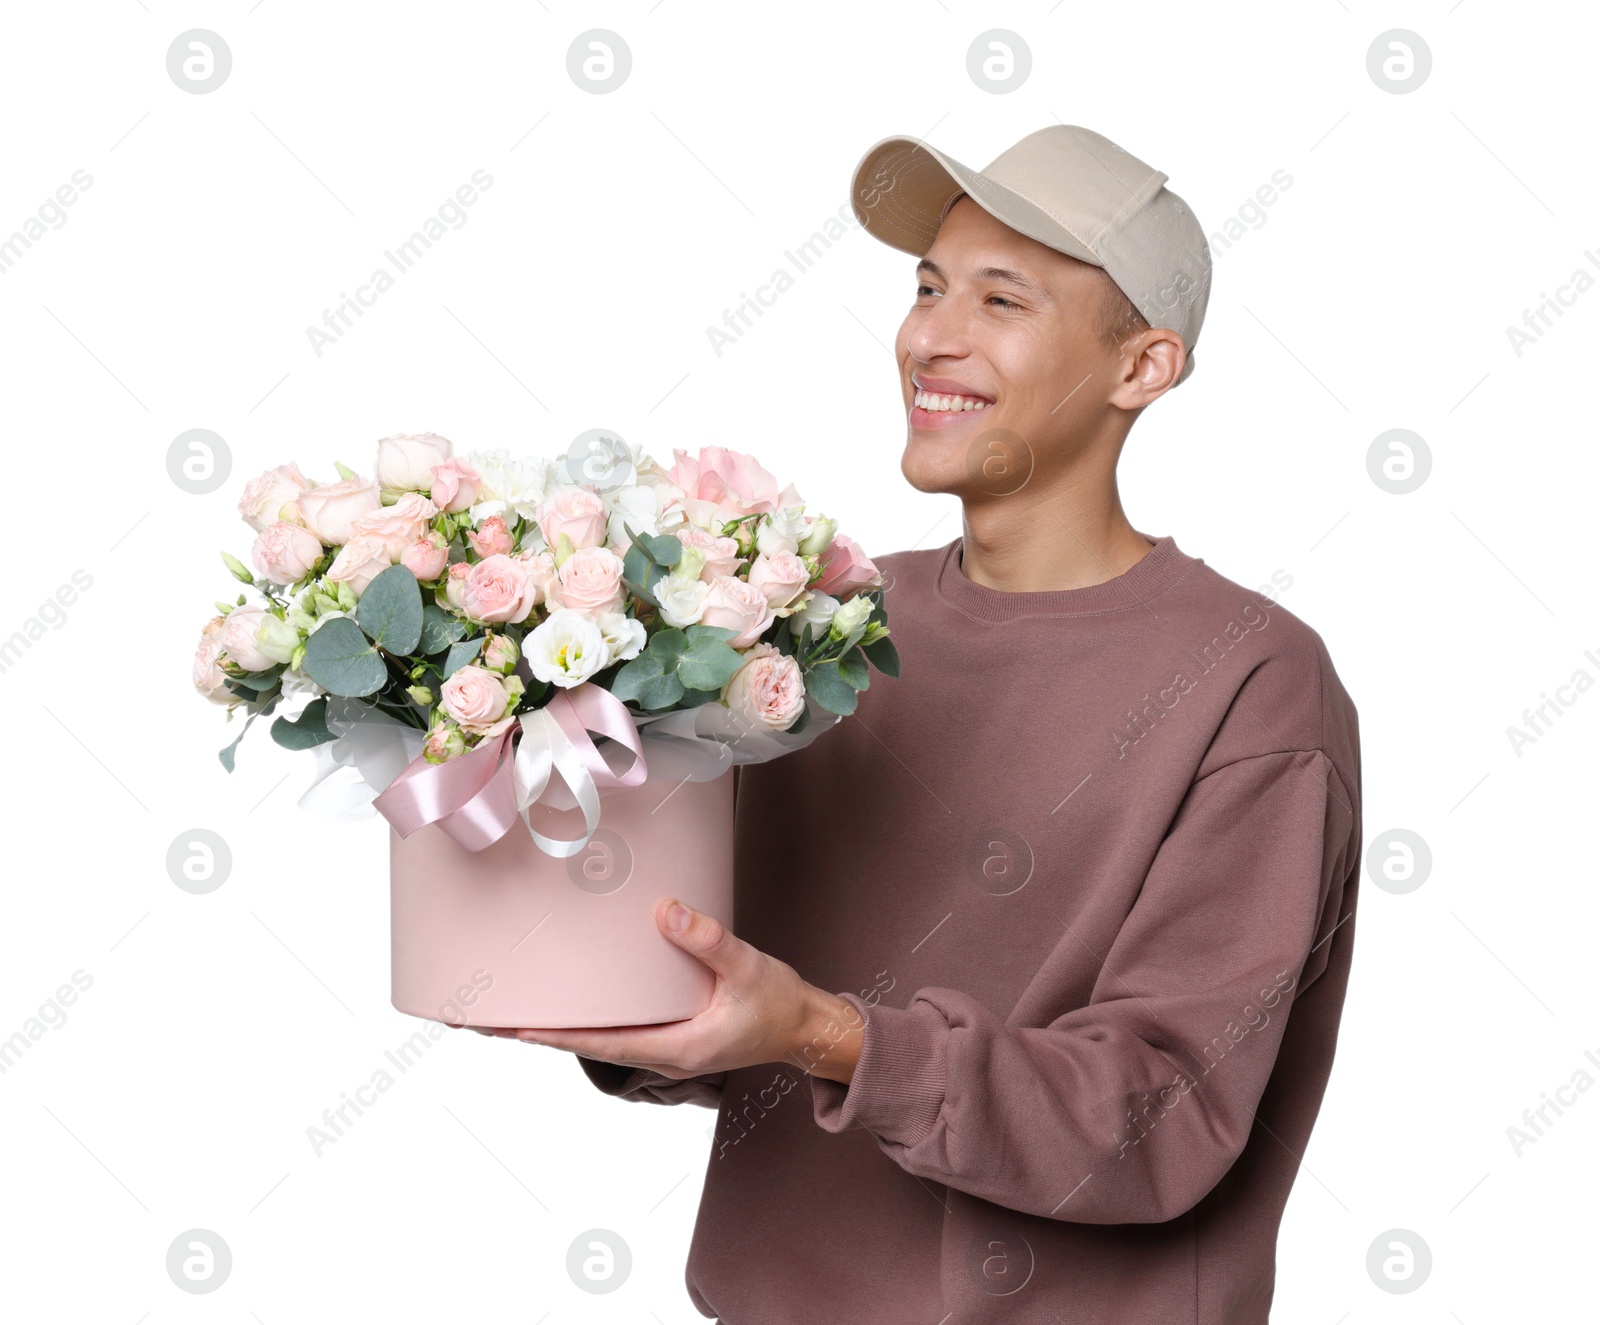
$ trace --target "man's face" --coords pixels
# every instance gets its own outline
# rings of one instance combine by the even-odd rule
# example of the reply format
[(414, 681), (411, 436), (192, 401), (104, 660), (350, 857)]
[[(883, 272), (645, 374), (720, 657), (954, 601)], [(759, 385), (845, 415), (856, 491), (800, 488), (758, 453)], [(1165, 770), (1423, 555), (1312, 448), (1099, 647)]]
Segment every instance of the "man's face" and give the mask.
[[(901, 470), (916, 489), (975, 498), (1009, 493), (1040, 471), (1061, 467), (1101, 432), (1111, 393), (1123, 371), (1121, 350), (1101, 343), (1097, 330), (1106, 277), (1101, 269), (1074, 259), (1010, 229), (969, 198), (962, 197), (945, 217), (932, 248), (916, 268), (916, 298), (897, 335), (896, 354), (908, 416), (908, 435)], [(945, 412), (920, 407), (924, 383), (935, 396), (962, 390), (987, 402), (984, 408)]]

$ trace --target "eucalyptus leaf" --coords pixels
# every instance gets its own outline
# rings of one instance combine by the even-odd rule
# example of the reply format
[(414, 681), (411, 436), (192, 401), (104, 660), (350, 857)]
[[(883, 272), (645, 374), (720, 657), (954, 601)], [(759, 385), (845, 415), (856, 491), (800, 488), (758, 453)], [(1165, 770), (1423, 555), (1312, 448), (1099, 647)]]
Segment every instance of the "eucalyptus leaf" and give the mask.
[(376, 693), (388, 680), (387, 670), (382, 658), (368, 641), (356, 621), (348, 616), (326, 620), (306, 640), (302, 668), (309, 677), (329, 693), (346, 697), (363, 697)]
[(868, 645), (862, 646), (862, 651), (866, 658), (881, 672), (896, 679), (900, 676), (900, 664), (897, 650), (891, 638), (886, 636)]
[(857, 704), (857, 691), (841, 676), (837, 662), (829, 661), (815, 666), (805, 673), (805, 684), (807, 692), (823, 708), (832, 713), (846, 716), (854, 712)]
[(292, 750), (305, 750), (336, 739), (335, 734), (329, 730), (326, 724), (326, 697), (320, 696), (308, 702), (299, 719), (277, 718), (272, 724), (270, 732), (275, 742), (284, 748)]
[(737, 651), (722, 641), (702, 637), (693, 641), (677, 664), (677, 673), (686, 688), (721, 690), (742, 665), (744, 660)]
[(840, 657), (837, 664), (840, 674), (847, 683), (858, 691), (866, 689), (870, 682), (868, 663), (859, 649), (852, 649)]
[(423, 607), (420, 588), (414, 574), (401, 563), (387, 567), (372, 579), (361, 596), (355, 611), (355, 621), (373, 644), (396, 656), (409, 656), (417, 650), (423, 627)]
[(441, 668), (443, 679), (447, 680), (461, 668), (475, 662), (482, 651), (486, 636), (479, 635), (456, 643), (451, 647)]
[(425, 656), (432, 656), (461, 640), (467, 629), (467, 625), (462, 619), (432, 603), (423, 606), (423, 624), (417, 652)]

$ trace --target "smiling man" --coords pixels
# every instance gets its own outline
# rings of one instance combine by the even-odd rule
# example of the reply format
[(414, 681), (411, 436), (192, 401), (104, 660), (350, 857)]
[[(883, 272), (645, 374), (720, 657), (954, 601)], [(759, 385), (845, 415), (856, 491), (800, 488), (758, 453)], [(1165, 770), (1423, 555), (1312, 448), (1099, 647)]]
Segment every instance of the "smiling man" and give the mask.
[(961, 1325), (1067, 1321), (1114, 1325), (1265, 1325), (1272, 1300), (1277, 1227), (1328, 1082), (1351, 961), (1361, 838), (1357, 714), (1317, 633), (1273, 602), (1127, 520), (1115, 468), (1133, 421), (1192, 372), (1211, 270), (1204, 232), (1162, 175), (1092, 130), (1056, 125), (1025, 137), (979, 173), (915, 138), (883, 139), (858, 164), (851, 197), (867, 232), (916, 259), (914, 298), (895, 345), (909, 425), (900, 469), (915, 489), (959, 496), (963, 531), (943, 546), (878, 556), (903, 676), (863, 693), (858, 712), (802, 752), (737, 770), (736, 935), (709, 916), (660, 907), (662, 931), (718, 974), (712, 1007), (694, 1019), (656, 1027), (508, 1032), (577, 1052), (589, 1079), (612, 1096), (719, 1109), (686, 1278), (695, 1306), (729, 1325)]

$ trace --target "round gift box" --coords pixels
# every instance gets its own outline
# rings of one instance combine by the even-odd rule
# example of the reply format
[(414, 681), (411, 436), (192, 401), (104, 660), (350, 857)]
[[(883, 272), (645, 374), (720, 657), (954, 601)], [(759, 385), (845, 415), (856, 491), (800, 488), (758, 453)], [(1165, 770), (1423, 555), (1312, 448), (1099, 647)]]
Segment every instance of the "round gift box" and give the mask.
[[(390, 826), (392, 1003), (401, 1012), (450, 1024), (522, 1028), (593, 1027), (654, 1024), (692, 1017), (708, 1007), (716, 980), (711, 970), (660, 933), (653, 911), (662, 897), (673, 896), (733, 928), (733, 770), (706, 781), (659, 780), (601, 790), (599, 827), (581, 852), (569, 857), (550, 856), (533, 841), (520, 817), (503, 837), (481, 851), (469, 851), (432, 823), (403, 838)], [(535, 804), (528, 808), (533, 827), (546, 837), (573, 839), (583, 832), (583, 814)]]

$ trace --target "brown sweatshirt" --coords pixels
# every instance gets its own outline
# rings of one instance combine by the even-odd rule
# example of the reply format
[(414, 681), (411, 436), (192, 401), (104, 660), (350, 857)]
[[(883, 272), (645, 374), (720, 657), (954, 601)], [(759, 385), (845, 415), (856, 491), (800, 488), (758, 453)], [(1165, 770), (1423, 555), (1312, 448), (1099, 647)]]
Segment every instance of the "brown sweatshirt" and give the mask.
[(580, 1057), (598, 1088), (628, 1099), (719, 1109), (685, 1280), (696, 1308), (728, 1325), (1265, 1325), (1273, 1295), (1275, 1234), (1329, 1078), (1351, 959), (1361, 842), (1358, 716), (1317, 633), (1271, 599), (1229, 581), (1163, 536), (1128, 572), (1090, 588), (1031, 592), (998, 591), (965, 578), (960, 541), (878, 557), (902, 678), (874, 677), (855, 714), (801, 752), (737, 771), (735, 933), (856, 1006), (866, 1025), (849, 1087), (778, 1062), (678, 1081)]

